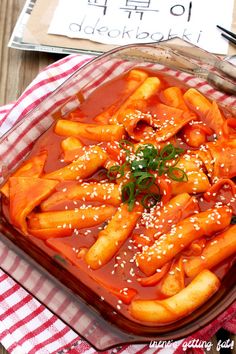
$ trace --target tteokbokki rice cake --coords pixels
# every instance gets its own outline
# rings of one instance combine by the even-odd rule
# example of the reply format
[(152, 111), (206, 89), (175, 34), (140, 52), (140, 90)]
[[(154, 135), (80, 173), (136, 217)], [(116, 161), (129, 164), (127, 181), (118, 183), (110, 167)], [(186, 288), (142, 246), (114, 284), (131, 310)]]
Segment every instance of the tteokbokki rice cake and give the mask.
[(27, 238), (34, 240), (40, 240), (42, 247), (55, 250), (81, 274), (85, 274), (104, 290), (102, 300), (110, 301), (119, 313), (146, 326), (172, 323), (188, 315), (208, 301), (220, 287), (222, 279), (232, 265), (236, 251), (236, 227), (234, 223), (236, 212), (235, 193), (236, 159), (236, 119), (194, 88), (186, 88), (169, 76), (137, 67), (100, 86), (75, 109), (65, 116), (57, 117), (54, 124), (38, 140), (29, 156), (8, 178), (1, 187), (4, 214), (11, 224)]

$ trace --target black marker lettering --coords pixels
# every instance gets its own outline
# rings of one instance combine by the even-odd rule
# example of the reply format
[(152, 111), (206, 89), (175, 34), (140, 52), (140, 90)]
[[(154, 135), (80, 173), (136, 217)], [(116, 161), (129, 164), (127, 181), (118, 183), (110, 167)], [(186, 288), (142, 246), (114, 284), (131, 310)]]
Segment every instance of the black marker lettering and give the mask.
[(182, 39), (187, 41), (191, 41), (191, 38), (190, 39), (189, 36), (191, 37), (192, 36), (192, 33), (187, 33), (187, 29), (185, 28), (182, 35)]
[(101, 27), (97, 29), (96, 28), (96, 32), (100, 35), (101, 35), (108, 31), (108, 27), (104, 26)]
[(170, 29), (168, 33), (167, 39), (171, 39), (177, 37), (178, 35), (178, 33), (172, 33), (172, 29)]
[(84, 17), (81, 22), (82, 23), (70, 23), (69, 28), (70, 31), (75, 32), (80, 32), (82, 29), (83, 24), (86, 18), (86, 16), (84, 16)]
[(111, 38), (115, 38), (119, 37), (121, 31), (118, 29), (112, 29), (108, 32), (108, 36)]
[(160, 32), (155, 32), (157, 33), (153, 33), (150, 38), (154, 41), (157, 42), (158, 42), (164, 39), (164, 35)]
[(190, 22), (192, 11), (192, 1), (190, 1), (189, 6), (188, 17), (187, 22)]
[(130, 39), (131, 37), (130, 33), (134, 31), (132, 30), (128, 30), (126, 27), (126, 25), (123, 30), (122, 37), (123, 38), (125, 38), (125, 36)]
[(84, 29), (84, 33), (87, 34), (94, 34), (96, 28), (100, 21), (100, 18), (98, 18), (94, 26), (85, 26)]
[(201, 30), (200, 29), (199, 34), (197, 40), (197, 44), (200, 40), (200, 38), (203, 31)]
[(149, 33), (147, 32), (139, 32), (139, 27), (137, 27), (136, 35), (136, 39), (145, 39), (149, 37)]
[(185, 7), (182, 5), (175, 5), (171, 7), (170, 12), (172, 15), (177, 16), (182, 16), (185, 12)]

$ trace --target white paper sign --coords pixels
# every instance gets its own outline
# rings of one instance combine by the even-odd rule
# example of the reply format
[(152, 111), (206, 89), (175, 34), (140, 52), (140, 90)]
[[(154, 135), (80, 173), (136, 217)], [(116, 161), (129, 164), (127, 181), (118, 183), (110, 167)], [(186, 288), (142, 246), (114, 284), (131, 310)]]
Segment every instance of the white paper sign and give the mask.
[(217, 24), (230, 30), (233, 13), (234, 0), (164, 0), (60, 0), (56, 9), (48, 31), (49, 34), (63, 35), (72, 38), (81, 38), (107, 44), (116, 44), (121, 45), (135, 43), (157, 42), (178, 36), (211, 52), (222, 54), (227, 54), (228, 42), (220, 36), (220, 32), (216, 27)]

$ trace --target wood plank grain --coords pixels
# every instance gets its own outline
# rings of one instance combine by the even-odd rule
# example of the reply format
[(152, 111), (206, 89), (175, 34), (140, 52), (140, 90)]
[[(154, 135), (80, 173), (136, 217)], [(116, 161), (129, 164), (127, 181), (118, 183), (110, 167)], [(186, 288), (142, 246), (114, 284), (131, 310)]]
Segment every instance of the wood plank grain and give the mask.
[(8, 353), (4, 347), (0, 344), (0, 354), (8, 354)]
[(23, 91), (35, 77), (38, 73), (41, 70), (46, 66), (62, 57), (61, 55), (48, 53), (24, 51), (7, 47), (10, 37), (18, 17), (24, 5), (25, 0), (1, 0), (0, 3), (0, 79), (0, 106), (15, 100), (18, 98)]

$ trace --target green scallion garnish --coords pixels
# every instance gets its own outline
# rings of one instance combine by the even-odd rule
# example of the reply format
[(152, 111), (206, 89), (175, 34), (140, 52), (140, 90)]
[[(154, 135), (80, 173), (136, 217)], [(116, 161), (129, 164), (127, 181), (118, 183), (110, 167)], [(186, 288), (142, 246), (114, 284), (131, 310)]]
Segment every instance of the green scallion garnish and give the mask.
[(141, 200), (141, 203), (142, 205), (145, 209), (149, 209), (156, 205), (161, 199), (161, 198), (160, 194), (154, 193), (149, 193), (145, 195), (144, 195)]
[(187, 174), (181, 169), (177, 167), (172, 167), (172, 166), (168, 169), (167, 173), (168, 177), (173, 180), (175, 181), (182, 182), (187, 182), (188, 180)]
[(125, 168), (127, 164), (126, 161), (124, 164), (120, 165), (115, 165), (110, 167), (107, 172), (107, 177), (111, 180), (115, 180), (115, 179), (123, 177), (125, 172)]
[(111, 166), (107, 172), (107, 176), (110, 180), (114, 180), (116, 179), (121, 167), (120, 165), (113, 165), (115, 166)]
[(135, 179), (136, 184), (137, 188), (141, 190), (148, 189), (153, 185), (155, 181), (155, 177), (152, 173), (140, 171), (136, 172), (135, 172), (132, 174)]
[(135, 200), (135, 183), (133, 182), (129, 182), (123, 186), (121, 192), (121, 198), (123, 203), (127, 203), (128, 205), (128, 210), (131, 212), (134, 206)]
[(160, 156), (162, 160), (171, 160), (175, 158), (177, 154), (176, 152), (176, 148), (171, 144), (167, 145), (160, 151)]
[(127, 148), (127, 146), (131, 147), (132, 149), (134, 148), (134, 144), (128, 140), (124, 139), (123, 139), (119, 141), (119, 147), (124, 150), (125, 150), (125, 152), (129, 154), (130, 153), (130, 149)]
[(143, 144), (134, 152), (134, 144), (128, 140), (123, 139), (119, 143), (120, 148), (126, 152), (126, 162), (120, 166), (117, 165), (113, 166), (108, 170), (107, 175), (110, 180), (114, 180), (125, 175), (125, 168), (129, 169), (129, 181), (122, 188), (121, 195), (122, 193), (122, 202), (128, 204), (128, 210), (132, 211), (137, 197), (141, 198), (141, 204), (146, 208), (151, 208), (158, 202), (161, 200), (161, 196), (159, 186), (156, 194), (153, 190), (155, 185), (155, 180), (156, 178), (153, 172), (155, 172), (160, 176), (165, 175), (174, 181), (185, 182), (188, 180), (187, 174), (181, 169), (176, 166), (179, 160), (179, 155), (185, 151), (171, 144), (167, 145), (159, 151), (153, 144)]
[(147, 167), (147, 161), (144, 159), (140, 160), (135, 160), (131, 162), (131, 172), (136, 172), (141, 170), (145, 170)]

